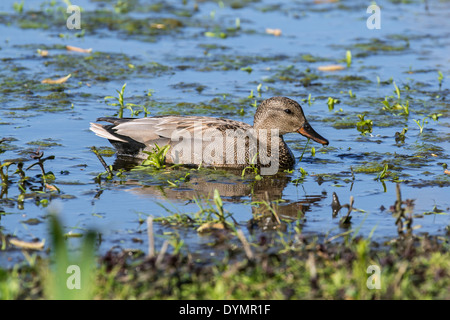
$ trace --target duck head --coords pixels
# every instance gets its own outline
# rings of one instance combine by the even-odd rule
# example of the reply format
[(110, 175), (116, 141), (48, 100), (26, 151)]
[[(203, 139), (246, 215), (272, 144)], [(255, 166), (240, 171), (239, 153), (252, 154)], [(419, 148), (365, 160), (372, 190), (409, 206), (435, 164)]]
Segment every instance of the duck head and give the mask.
[(329, 144), (328, 140), (319, 135), (310, 125), (306, 119), (300, 104), (291, 99), (284, 97), (273, 97), (263, 101), (258, 108), (254, 117), (254, 129), (265, 129), (269, 130), (274, 129), (278, 129), (281, 136), (287, 133), (291, 133), (296, 132), (323, 145), (327, 145)]

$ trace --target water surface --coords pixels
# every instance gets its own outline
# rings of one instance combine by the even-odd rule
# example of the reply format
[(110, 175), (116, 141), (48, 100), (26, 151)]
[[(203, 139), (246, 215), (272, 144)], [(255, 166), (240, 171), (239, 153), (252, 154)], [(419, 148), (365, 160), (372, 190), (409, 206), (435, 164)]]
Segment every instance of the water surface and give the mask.
[[(270, 200), (283, 199), (278, 210), (293, 223), (299, 218), (304, 235), (327, 237), (345, 232), (338, 224), (346, 209), (333, 218), (331, 205), (333, 192), (337, 194), (342, 205), (355, 199), (351, 226), (361, 235), (380, 241), (397, 236), (397, 227), (389, 209), (396, 201), (395, 183), (401, 183), (402, 199), (414, 199), (413, 220), (414, 233), (445, 236), (450, 220), (449, 175), (444, 173), (444, 166), (449, 163), (450, 133), (448, 94), (449, 90), (449, 2), (436, 3), (381, 1), (382, 22), (380, 31), (366, 29), (368, 1), (340, 1), (332, 4), (313, 1), (198, 1), (131, 1), (129, 6), (119, 6), (117, 1), (73, 1), (82, 8), (82, 30), (67, 30), (63, 2), (25, 1), (22, 13), (12, 7), (15, 1), (7, 0), (0, 3), (0, 58), (2, 62), (0, 102), (1, 161), (25, 161), (25, 168), (34, 163), (29, 154), (38, 148), (53, 159), (45, 161), (45, 170), (53, 172), (60, 193), (48, 192), (39, 197), (27, 190), (28, 196), (21, 206), (16, 199), (20, 193), (15, 164), (10, 167), (10, 184), (0, 201), (0, 232), (27, 241), (48, 239), (46, 220), (49, 204), (59, 208), (67, 232), (80, 233), (89, 228), (97, 228), (102, 234), (99, 252), (115, 248), (131, 248), (147, 251), (146, 217), (170, 215), (164, 207), (176, 212), (196, 213), (198, 206), (191, 201), (193, 196), (218, 189), (224, 201), (224, 207), (245, 230), (256, 209), (251, 201), (263, 199), (267, 190)], [(144, 171), (127, 171), (124, 178), (98, 184), (94, 178), (105, 170), (89, 147), (110, 147), (108, 142), (89, 131), (89, 123), (99, 117), (116, 115), (118, 107), (106, 104), (104, 96), (115, 96), (125, 82), (125, 102), (144, 105), (151, 115), (176, 114), (219, 116), (252, 123), (255, 103), (276, 95), (287, 96), (300, 102), (312, 126), (331, 142), (327, 148), (310, 142), (302, 159), (292, 171), (255, 183), (252, 177), (207, 171), (192, 172), (191, 181), (176, 188), (168, 184), (187, 172), (169, 170), (166, 177)], [(176, 230), (188, 250), (215, 255), (209, 236), (198, 236), (195, 230), (181, 228)], [(306, 140), (298, 134), (289, 134), (285, 138), (298, 160), (304, 151)], [(373, 122), (372, 132), (364, 135), (355, 127), (362, 113)], [(21, 251), (12, 249), (0, 253), (0, 264), (22, 258)], [(391, 103), (409, 104), (409, 115), (401, 114), (403, 109), (383, 110), (385, 98)], [(173, 229), (155, 224), (157, 247)], [(39, 166), (26, 171), (33, 187), (40, 187)], [(60, 77), (72, 75), (66, 83), (58, 85), (42, 84), (40, 80)], [(334, 64), (345, 66), (344, 71), (320, 72), (317, 67)], [(67, 52), (65, 45), (94, 49), (92, 53)], [(394, 134), (408, 127), (404, 143), (396, 142)], [(382, 182), (376, 178), (387, 163), (389, 173)], [(423, 133), (415, 122), (428, 116)], [(332, 110), (327, 103), (329, 96), (340, 101)], [(267, 33), (266, 28), (281, 29), (280, 37)], [(346, 66), (346, 53), (349, 49), (352, 55), (351, 67)], [(104, 158), (109, 165), (115, 162), (115, 155)], [(48, 56), (42, 57), (36, 50), (48, 50)], [(440, 86), (438, 71), (445, 76)], [(401, 90), (399, 100), (393, 83)], [(50, 196), (49, 203), (40, 201)], [(300, 168), (308, 173), (303, 177)]]

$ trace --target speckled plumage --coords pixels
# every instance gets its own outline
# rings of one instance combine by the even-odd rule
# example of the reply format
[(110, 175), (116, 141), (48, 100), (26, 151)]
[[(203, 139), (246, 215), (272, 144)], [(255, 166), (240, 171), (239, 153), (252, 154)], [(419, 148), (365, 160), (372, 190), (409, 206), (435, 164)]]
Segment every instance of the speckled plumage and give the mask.
[(273, 97), (262, 102), (255, 113), (254, 126), (234, 120), (220, 118), (193, 116), (160, 116), (136, 119), (132, 118), (100, 118), (96, 121), (105, 121), (112, 124), (106, 125), (91, 123), (90, 129), (99, 136), (108, 139), (117, 150), (119, 155), (143, 159), (149, 156), (142, 151), (152, 151), (156, 144), (160, 146), (171, 145), (166, 157), (166, 162), (190, 165), (202, 165), (222, 167), (242, 168), (254, 162), (262, 167), (275, 163), (282, 168), (291, 168), (295, 163), (295, 158), (283, 139), (284, 134), (292, 132), (298, 132), (322, 144), (328, 144), (328, 141), (316, 133), (310, 126), (305, 118), (301, 106), (293, 100), (283, 97)]

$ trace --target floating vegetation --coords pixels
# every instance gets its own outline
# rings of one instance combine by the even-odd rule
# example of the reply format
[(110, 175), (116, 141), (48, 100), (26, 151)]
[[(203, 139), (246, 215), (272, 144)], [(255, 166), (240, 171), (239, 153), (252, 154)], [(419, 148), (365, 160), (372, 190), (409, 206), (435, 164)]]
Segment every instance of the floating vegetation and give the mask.
[(358, 117), (360, 121), (356, 123), (356, 127), (359, 132), (364, 136), (368, 133), (372, 133), (373, 123), (373, 121), (369, 119), (365, 119), (366, 114), (358, 114), (357, 117)]

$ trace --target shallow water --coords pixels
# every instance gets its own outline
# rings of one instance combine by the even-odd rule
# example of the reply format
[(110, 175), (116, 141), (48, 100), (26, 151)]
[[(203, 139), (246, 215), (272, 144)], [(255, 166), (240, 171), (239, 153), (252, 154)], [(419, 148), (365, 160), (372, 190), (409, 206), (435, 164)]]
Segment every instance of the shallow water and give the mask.
[[(336, 3), (316, 3), (312, 1), (252, 1), (240, 2), (188, 1), (141, 2), (115, 14), (115, 1), (72, 1), (85, 10), (81, 13), (83, 36), (80, 30), (67, 30), (62, 2), (52, 6), (46, 1), (26, 1), (22, 14), (13, 9), (14, 0), (0, 2), (0, 58), (2, 62), (0, 77), (0, 138), (6, 139), (0, 146), (2, 163), (12, 159), (25, 161), (25, 168), (34, 163), (29, 154), (40, 142), (44, 157), (54, 155), (55, 159), (45, 161), (45, 169), (54, 173), (55, 179), (52, 183), (60, 189), (59, 199), (50, 201), (60, 212), (67, 232), (82, 233), (85, 229), (96, 228), (102, 233), (101, 252), (117, 247), (147, 250), (146, 225), (141, 223), (148, 215), (161, 216), (171, 214), (163, 206), (177, 212), (197, 212), (199, 207), (190, 200), (197, 190), (220, 190), (226, 210), (245, 228), (255, 209), (250, 202), (269, 193), (272, 200), (281, 198), (280, 213), (295, 220), (299, 210), (306, 214), (301, 220), (302, 232), (307, 235), (330, 236), (345, 232), (338, 224), (346, 209), (333, 218), (331, 204), (334, 191), (342, 204), (348, 203), (351, 196), (355, 199), (351, 226), (361, 235), (381, 240), (397, 236), (397, 227), (389, 209), (396, 201), (395, 182), (401, 181), (402, 199), (414, 199), (414, 233), (445, 236), (450, 220), (450, 176), (444, 173), (443, 164), (449, 164), (450, 130), (448, 94), (449, 90), (449, 2), (428, 3), (428, 9), (421, 0), (399, 5), (396, 1), (380, 1), (382, 17), (381, 30), (367, 30), (367, 1), (340, 1)], [(276, 177), (265, 177), (252, 194), (253, 180), (228, 173), (194, 172), (190, 182), (175, 189), (165, 181), (179, 177), (178, 171), (164, 175), (150, 171), (129, 171), (123, 181), (96, 183), (95, 177), (105, 170), (89, 147), (109, 147), (108, 142), (89, 131), (89, 123), (99, 117), (115, 115), (118, 108), (105, 103), (104, 96), (115, 96), (125, 82), (125, 102), (145, 105), (151, 115), (188, 114), (220, 116), (251, 123), (255, 109), (251, 103), (276, 95), (288, 96), (300, 102), (312, 126), (331, 142), (327, 148), (311, 142), (293, 171)], [(16, 200), (20, 192), (14, 164), (10, 168), (10, 184), (0, 201), (0, 232), (27, 241), (47, 239), (46, 218), (49, 207), (30, 196), (21, 207)], [(177, 229), (189, 250), (214, 255), (209, 236), (198, 236), (195, 230)], [(393, 80), (400, 90), (402, 105), (409, 101), (409, 115), (399, 115), (403, 110), (383, 110), (382, 100), (397, 101)], [(307, 141), (296, 133), (285, 137), (298, 160)], [(357, 115), (364, 113), (373, 123), (373, 131), (364, 136), (356, 129)], [(345, 65), (346, 50), (352, 53), (351, 67), (328, 73), (316, 69), (320, 66), (334, 64)], [(7, 250), (0, 253), (0, 264), (22, 257), (20, 250)], [(40, 84), (45, 77), (54, 79), (73, 74), (66, 83), (58, 85)], [(170, 228), (155, 224), (157, 248)], [(439, 113), (437, 121), (429, 118), (421, 135), (415, 121)], [(65, 45), (94, 49), (90, 54), (66, 51)], [(40, 169), (36, 166), (26, 172), (38, 187)], [(389, 165), (389, 174), (383, 182), (374, 180), (385, 164)], [(394, 136), (407, 126), (405, 143), (396, 143)], [(331, 111), (327, 104), (328, 96), (341, 100)], [(266, 28), (282, 29), (281, 37), (267, 34)], [(300, 167), (308, 173), (300, 184), (292, 183), (301, 176)], [(151, 28), (152, 23), (166, 24), (166, 29)], [(46, 58), (38, 54), (37, 49), (50, 51)], [(116, 160), (113, 156), (104, 158), (111, 165)], [(440, 87), (438, 70), (445, 76)], [(306, 100), (310, 94), (313, 100), (310, 106)], [(430, 214), (436, 207), (440, 214)], [(309, 151), (315, 146), (315, 156)]]

